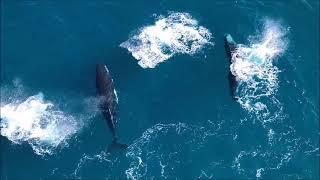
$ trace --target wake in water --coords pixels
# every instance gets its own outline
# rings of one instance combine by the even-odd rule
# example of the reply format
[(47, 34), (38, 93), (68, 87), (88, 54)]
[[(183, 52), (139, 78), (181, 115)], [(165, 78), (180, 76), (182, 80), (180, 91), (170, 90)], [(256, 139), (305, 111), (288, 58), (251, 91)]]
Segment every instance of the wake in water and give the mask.
[[(103, 151), (97, 154), (93, 155), (84, 154), (79, 161), (74, 172), (69, 176), (72, 178), (89, 178), (93, 176), (90, 173), (86, 174), (86, 168), (90, 167), (101, 168), (104, 173), (102, 177), (109, 178), (124, 178), (125, 176), (129, 179), (151, 178), (174, 178), (179, 177), (178, 173), (181, 169), (183, 165), (190, 165), (191, 162), (186, 155), (191, 151), (196, 154), (199, 150), (204, 148), (203, 143), (207, 141), (210, 138), (215, 136), (222, 126), (223, 122), (216, 124), (211, 123), (208, 128), (195, 125), (189, 125), (184, 123), (166, 124), (157, 124), (149, 128), (143, 132), (142, 136), (138, 138), (128, 147), (126, 155), (126, 161), (122, 163), (117, 157)], [(228, 136), (232, 139), (233, 134), (221, 134), (222, 137)], [(112, 172), (118, 168), (119, 172)], [(173, 140), (168, 142), (168, 138)], [(124, 167), (119, 169), (119, 167)]]
[[(281, 71), (273, 64), (275, 59), (284, 53), (288, 45), (288, 41), (286, 37), (288, 30), (283, 28), (279, 23), (268, 20), (264, 23), (262, 35), (252, 36), (249, 38), (250, 44), (247, 46), (239, 45), (233, 53), (231, 59), (230, 71), (235, 77), (238, 83), (237, 91), (238, 101), (246, 110), (257, 112), (265, 111), (265, 113), (268, 113), (267, 104), (262, 103), (276, 93), (278, 88), (278, 73)], [(277, 103), (275, 99), (271, 104)]]
[[(257, 135), (265, 134), (265, 138), (266, 142), (262, 142), (255, 146), (247, 147), (242, 147), (232, 163), (232, 168), (236, 170), (239, 175), (246, 177), (252, 177), (253, 173), (257, 179), (258, 179), (271, 174), (276, 175), (286, 178), (287, 174), (280, 174), (282, 168), (301, 156), (305, 156), (306, 152), (318, 151), (317, 147), (312, 143), (310, 139), (300, 136), (295, 128), (295, 123), (288, 119), (288, 114), (284, 113), (282, 103), (278, 98), (277, 94), (279, 81), (278, 78), (280, 70), (275, 65), (274, 61), (284, 54), (288, 46), (288, 38), (287, 40), (288, 29), (282, 27), (280, 23), (268, 20), (264, 24), (262, 32), (258, 33), (259, 35), (249, 37), (249, 46), (238, 45), (232, 55), (231, 60), (230, 71), (235, 78), (238, 84), (236, 93), (238, 100), (242, 107), (248, 111), (249, 113), (245, 120), (252, 118), (255, 125), (255, 120), (261, 121), (262, 125), (261, 129)], [(310, 173), (302, 173), (297, 175), (296, 179), (308, 177)], [(242, 127), (251, 123), (242, 121), (240, 124)], [(254, 128), (260, 128), (256, 124)]]
[(139, 62), (137, 63), (143, 68), (154, 68), (157, 64), (162, 62), (170, 58), (176, 54), (187, 54), (191, 55), (196, 53), (206, 45), (209, 44), (213, 44), (210, 42), (212, 35), (209, 30), (202, 26), (198, 26), (198, 21), (193, 18), (190, 14), (186, 13), (171, 13), (166, 17), (160, 15), (154, 25), (152, 25), (141, 28), (138, 34), (134, 35), (128, 40), (120, 44), (120, 47), (126, 48)]
[[(131, 159), (130, 167), (125, 171), (128, 179), (137, 179), (145, 177), (151, 178), (154, 177), (171, 178), (175, 177), (175, 173), (186, 159), (184, 159), (182, 150), (185, 145), (188, 144), (192, 146), (196, 146), (202, 142), (201, 137), (204, 133), (200, 128), (189, 126), (183, 123), (179, 123), (177, 124), (158, 124), (148, 129), (143, 133), (141, 137), (136, 140), (133, 144), (129, 146), (126, 156)], [(175, 147), (173, 147), (171, 143), (166, 139), (171, 137), (175, 139)], [(160, 143), (165, 142), (167, 143)]]
[[(41, 92), (35, 95), (25, 98), (20, 95), (13, 95), (17, 90), (22, 92), (20, 84), (20, 88), (10, 89), (12, 97), (6, 99), (4, 98), (1, 99), (1, 120), (0, 124), (1, 130), (1, 135), (7, 138), (14, 144), (21, 144), (25, 142), (30, 144), (35, 153), (39, 155), (48, 155), (53, 154), (54, 150), (59, 147), (68, 145), (66, 141), (81, 128), (80, 122), (75, 119), (72, 115), (67, 114), (59, 109), (51, 102), (44, 99), (44, 94)], [(8, 97), (4, 89), (2, 87), (2, 96)]]
[[(96, 154), (84, 154), (77, 163), (76, 168), (72, 173), (67, 176), (70, 178), (82, 178), (89, 179), (97, 176), (97, 173), (105, 178), (136, 179), (174, 179), (179, 178), (183, 179), (196, 178), (204, 179), (219, 178), (238, 178), (242, 179), (265, 178), (265, 174), (276, 174), (283, 179), (287, 175), (281, 175), (282, 168), (287, 166), (297, 155), (313, 153), (317, 153), (318, 148), (312, 145), (312, 142), (298, 137), (294, 134), (294, 129), (286, 129), (281, 132), (269, 130), (266, 139), (262, 139), (256, 146), (252, 146), (242, 145), (243, 140), (248, 138), (240, 131), (250, 131), (252, 121), (245, 124), (234, 124), (230, 126), (227, 121), (221, 120), (217, 122), (209, 121), (203, 125), (191, 125), (183, 123), (157, 124), (147, 129), (128, 147), (126, 155), (127, 160), (103, 151)], [(299, 174), (302, 179), (308, 177), (306, 173)], [(185, 172), (185, 168), (193, 167), (191, 171)], [(266, 130), (262, 127), (260, 127), (259, 132)], [(202, 154), (210, 152), (205, 158)], [(202, 162), (196, 166), (196, 162)], [(230, 174), (226, 177), (224, 173)], [(92, 171), (97, 171), (93, 175)], [(231, 148), (227, 151), (226, 152), (226, 148)]]

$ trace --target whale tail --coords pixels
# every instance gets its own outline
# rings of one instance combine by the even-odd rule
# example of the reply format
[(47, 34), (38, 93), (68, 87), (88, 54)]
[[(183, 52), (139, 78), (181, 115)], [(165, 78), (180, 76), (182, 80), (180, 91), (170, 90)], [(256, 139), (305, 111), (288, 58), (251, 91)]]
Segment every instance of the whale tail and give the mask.
[(127, 146), (129, 145), (122, 143), (120, 143), (117, 138), (114, 138), (112, 142), (107, 149), (107, 152), (111, 152), (110, 153), (115, 150), (119, 149), (120, 150), (124, 150), (129, 147)]

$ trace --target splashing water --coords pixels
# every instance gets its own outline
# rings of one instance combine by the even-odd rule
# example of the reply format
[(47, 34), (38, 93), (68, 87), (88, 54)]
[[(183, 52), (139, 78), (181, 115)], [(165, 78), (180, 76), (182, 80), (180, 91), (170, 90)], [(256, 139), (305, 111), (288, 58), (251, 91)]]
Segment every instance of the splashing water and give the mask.
[(170, 13), (168, 17), (160, 16), (158, 18), (154, 25), (149, 26), (141, 28), (140, 33), (135, 35), (128, 40), (120, 44), (120, 47), (126, 48), (139, 62), (137, 63), (143, 68), (154, 68), (157, 64), (162, 62), (170, 58), (176, 54), (187, 54), (191, 55), (194, 54), (204, 47), (204, 45), (209, 44), (214, 44), (210, 42), (212, 35), (209, 30), (201, 26), (198, 26), (198, 22), (188, 13)]
[(286, 38), (287, 32), (279, 23), (267, 20), (264, 25), (262, 36), (258, 36), (251, 38), (256, 40), (251, 40), (250, 46), (239, 45), (232, 55), (232, 63), (230, 66), (230, 71), (236, 78), (239, 85), (237, 90), (238, 96), (238, 102), (246, 109), (250, 111), (267, 111), (267, 105), (261, 102), (262, 99), (274, 94), (277, 90), (278, 86), (278, 77), (279, 69), (273, 65), (273, 60), (285, 52), (288, 42)]
[(12, 142), (16, 144), (20, 144), (24, 142), (28, 142), (36, 154), (41, 155), (52, 154), (54, 149), (63, 144), (67, 145), (66, 140), (76, 133), (79, 128), (79, 125), (73, 116), (65, 114), (65, 113), (55, 108), (54, 104), (44, 100), (44, 95), (40, 93), (36, 95), (28, 97), (25, 101), (18, 100), (2, 105), (1, 103), (1, 135), (7, 137)]

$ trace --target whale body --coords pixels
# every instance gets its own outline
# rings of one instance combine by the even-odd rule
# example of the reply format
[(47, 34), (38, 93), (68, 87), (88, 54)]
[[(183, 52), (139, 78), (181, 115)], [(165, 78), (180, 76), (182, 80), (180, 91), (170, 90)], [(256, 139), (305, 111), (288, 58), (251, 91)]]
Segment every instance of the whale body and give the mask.
[(113, 142), (109, 149), (115, 147), (120, 147), (124, 148), (128, 146), (127, 145), (118, 143), (117, 138), (118, 140), (116, 129), (117, 131), (117, 111), (118, 99), (114, 85), (113, 80), (108, 69), (106, 65), (102, 64), (97, 64), (96, 67), (96, 86), (99, 97), (98, 96), (99, 102), (99, 108), (106, 121), (108, 126), (112, 133), (113, 137)]
[[(235, 52), (238, 45), (237, 44), (233, 39), (231, 35), (229, 34), (225, 34), (224, 38), (226, 54), (227, 54), (229, 61), (230, 66), (232, 63), (232, 56), (234, 52)], [(236, 78), (231, 72), (229, 69), (228, 77), (230, 88), (230, 93), (233, 99), (236, 100), (237, 100), (236, 91), (238, 84)]]

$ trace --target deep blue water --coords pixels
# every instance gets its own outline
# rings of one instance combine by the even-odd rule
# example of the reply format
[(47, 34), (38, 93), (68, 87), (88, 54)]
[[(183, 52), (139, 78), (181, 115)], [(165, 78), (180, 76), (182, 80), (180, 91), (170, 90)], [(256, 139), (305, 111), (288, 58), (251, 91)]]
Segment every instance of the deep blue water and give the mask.
[[(37, 155), (27, 142), (15, 143), (1, 135), (1, 179), (61, 179), (66, 178), (111, 179), (132, 177), (146, 179), (176, 178), (181, 179), (209, 178), (216, 179), (253, 179), (257, 178), (272, 179), (319, 179), (319, 5), (319, 0), (296, 0), (281, 2), (275, 0), (261, 1), (229, 0), (199, 1), (127, 1), (123, 0), (111, 1), (42, 1), (2, 0), (1, 5), (1, 88), (7, 91), (1, 94), (1, 107), (16, 98), (20, 92), (13, 81), (23, 85), (23, 100), (42, 91), (46, 100), (52, 102), (64, 113), (72, 116), (84, 126), (66, 140), (67, 145), (59, 145), (51, 155)], [(261, 111), (248, 111), (230, 97), (228, 77), (229, 64), (224, 47), (223, 34), (230, 33), (238, 43), (248, 44), (248, 36), (258, 34), (265, 19), (280, 21), (281, 26), (288, 28), (288, 47), (282, 55), (276, 58), (273, 63), (280, 71), (278, 75), (278, 91), (264, 99), (270, 113), (264, 116)], [(167, 15), (169, 11), (190, 13), (199, 24), (211, 31), (213, 45), (192, 56), (186, 54), (176, 55), (152, 69), (143, 69), (129, 52), (119, 46), (140, 28), (155, 23), (155, 15)], [(100, 62), (105, 63), (113, 76), (119, 99), (119, 121), (118, 126), (120, 139), (130, 145), (128, 149), (110, 154), (104, 152), (111, 141), (111, 134), (102, 116), (88, 110), (83, 105), (96, 95), (95, 78), (95, 64)]]

